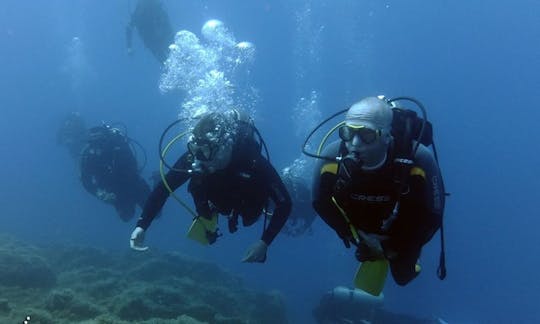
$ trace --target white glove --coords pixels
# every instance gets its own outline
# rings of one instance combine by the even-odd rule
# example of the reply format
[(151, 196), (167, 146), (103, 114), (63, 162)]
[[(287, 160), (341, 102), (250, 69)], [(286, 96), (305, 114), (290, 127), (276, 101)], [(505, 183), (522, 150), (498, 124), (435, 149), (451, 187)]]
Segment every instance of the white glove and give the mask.
[(264, 263), (266, 259), (266, 254), (268, 246), (264, 241), (260, 240), (259, 240), (250, 247), (242, 260), (242, 262), (257, 262)]
[(148, 250), (148, 246), (142, 246), (142, 245), (144, 241), (145, 231), (144, 229), (140, 227), (136, 227), (134, 231), (132, 232), (130, 240), (130, 246), (133, 250), (140, 251), (144, 251)]

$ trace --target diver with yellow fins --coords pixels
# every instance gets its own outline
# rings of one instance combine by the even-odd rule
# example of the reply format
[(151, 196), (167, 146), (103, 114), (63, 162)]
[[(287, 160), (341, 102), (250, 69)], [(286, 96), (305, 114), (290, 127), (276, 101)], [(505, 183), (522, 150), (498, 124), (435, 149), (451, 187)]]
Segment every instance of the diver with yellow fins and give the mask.
[[(291, 208), (291, 199), (279, 175), (269, 161), (268, 152), (263, 140), (251, 119), (235, 110), (223, 112), (210, 112), (201, 117), (191, 132), (180, 133), (162, 150), (163, 138), (171, 127), (182, 120), (176, 121), (166, 129), (160, 140), (161, 164), (162, 179), (150, 194), (136, 227), (131, 236), (130, 245), (133, 250), (143, 251), (149, 248), (142, 246), (145, 232), (170, 195), (177, 199), (189, 212), (195, 218), (187, 236), (205, 245), (214, 243), (220, 235), (218, 231), (218, 214), (225, 215), (228, 221), (229, 232), (233, 233), (237, 230), (239, 217), (245, 227), (252, 225), (264, 214), (263, 232), (260, 239), (250, 247), (242, 260), (244, 262), (265, 262), (267, 249), (287, 221)], [(176, 162), (172, 167), (167, 165), (164, 158), (171, 144), (189, 134), (188, 149)], [(192, 196), (196, 211), (192, 211), (188, 206), (174, 195), (174, 191), (190, 179), (188, 190)], [(267, 217), (270, 213), (269, 208), (269, 200), (273, 206), (272, 215), (267, 225)], [(261, 153), (263, 146), (266, 151), (266, 157)], [(163, 167), (170, 167), (165, 175)]]
[[(334, 230), (348, 248), (353, 244), (356, 248), (356, 257), (361, 263), (355, 278), (355, 286), (375, 296), (381, 294), (389, 268), (396, 283), (404, 286), (418, 275), (420, 268), (417, 263), (423, 245), (430, 241), (437, 230), (441, 229), (441, 252), (438, 275), (441, 280), (446, 276), (442, 220), (446, 194), (432, 137), (432, 125), (428, 122), (424, 106), (414, 98), (404, 97), (389, 99), (380, 96), (365, 98), (326, 119), (309, 134), (304, 144), (303, 151), (306, 155), (319, 159), (314, 175), (313, 188), (313, 206), (322, 219)], [(316, 154), (305, 151), (307, 144), (312, 135), (325, 123), (344, 112), (345, 119), (330, 130), (323, 139)], [(418, 117), (415, 111), (398, 107), (398, 101), (412, 101), (422, 110), (423, 118)], [(326, 145), (327, 140), (336, 130), (340, 138)]]

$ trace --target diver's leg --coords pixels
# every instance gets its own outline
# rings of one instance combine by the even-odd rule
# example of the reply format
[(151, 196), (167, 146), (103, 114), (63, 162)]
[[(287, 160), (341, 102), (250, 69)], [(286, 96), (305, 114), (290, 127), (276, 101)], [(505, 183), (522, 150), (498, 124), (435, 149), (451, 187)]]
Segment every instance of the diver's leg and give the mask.
[(397, 284), (403, 286), (407, 284), (415, 278), (419, 273), (416, 268), (416, 264), (420, 255), (420, 248), (411, 248), (399, 252), (389, 260), (391, 272), (394, 279)]
[(135, 210), (135, 204), (131, 202), (124, 200), (120, 200), (118, 201), (117, 201), (115, 205), (114, 205), (117, 212), (122, 221), (127, 222), (131, 220), (133, 218)]
[(142, 209), (144, 207), (146, 200), (150, 194), (151, 190), (149, 186), (146, 182), (142, 177), (138, 176), (138, 178), (134, 181), (132, 189), (132, 198), (135, 203)]

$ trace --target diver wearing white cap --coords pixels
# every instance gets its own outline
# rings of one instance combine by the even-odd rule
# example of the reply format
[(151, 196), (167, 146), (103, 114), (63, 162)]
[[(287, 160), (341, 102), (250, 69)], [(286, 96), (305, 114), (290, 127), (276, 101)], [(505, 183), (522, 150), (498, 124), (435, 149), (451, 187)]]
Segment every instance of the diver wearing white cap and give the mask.
[[(444, 206), (444, 187), (436, 158), (426, 145), (433, 143), (423, 139), (431, 136), (431, 124), (417, 117), (413, 111), (396, 108), (392, 102), (381, 97), (367, 97), (354, 104), (347, 110), (345, 120), (332, 130), (338, 129), (340, 139), (326, 146), (321, 155), (304, 153), (321, 159), (315, 170), (313, 189), (313, 206), (324, 221), (335, 230), (346, 246), (356, 245), (356, 258), (361, 262), (380, 260), (387, 261), (395, 281), (403, 286), (416, 277), (420, 269), (416, 264), (423, 245), (429, 242), (441, 225)], [(425, 125), (429, 124), (429, 136), (424, 137)]]

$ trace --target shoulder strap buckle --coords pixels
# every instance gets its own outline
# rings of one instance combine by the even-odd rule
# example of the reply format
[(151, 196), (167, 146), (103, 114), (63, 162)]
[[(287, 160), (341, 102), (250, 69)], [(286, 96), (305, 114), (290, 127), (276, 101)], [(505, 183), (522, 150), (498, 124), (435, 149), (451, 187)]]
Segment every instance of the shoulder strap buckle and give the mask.
[(408, 165), (413, 165), (414, 163), (414, 161), (410, 159), (402, 158), (395, 158), (394, 161), (394, 163)]

